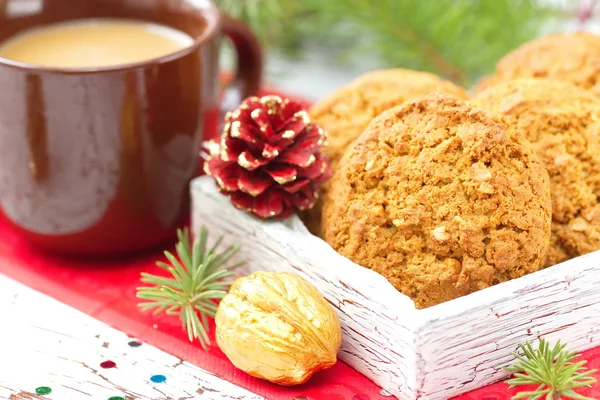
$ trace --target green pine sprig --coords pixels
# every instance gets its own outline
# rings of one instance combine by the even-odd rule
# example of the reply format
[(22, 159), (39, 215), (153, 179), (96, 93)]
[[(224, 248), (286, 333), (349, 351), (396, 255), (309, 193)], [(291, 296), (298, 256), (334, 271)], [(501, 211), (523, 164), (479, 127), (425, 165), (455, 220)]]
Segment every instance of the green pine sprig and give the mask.
[(509, 51), (548, 30), (553, 31), (561, 8), (535, 0), (502, 0), (484, 1), (462, 0), (439, 0), (433, 1), (411, 0), (216, 0), (216, 4), (224, 11), (247, 22), (267, 47), (296, 57), (311, 56), (305, 50), (312, 51), (317, 47), (324, 51), (318, 53), (320, 57), (328, 56), (337, 61), (343, 60), (351, 64), (371, 60), (380, 68), (404, 67), (434, 72), (465, 86), (469, 86), (483, 76), (492, 72), (497, 61)]
[(239, 246), (229, 246), (223, 251), (217, 251), (223, 238), (219, 238), (211, 248), (207, 247), (208, 231), (206, 227), (202, 227), (198, 238), (192, 243), (188, 229), (177, 230), (178, 242), (176, 246), (177, 257), (168, 251), (163, 252), (168, 262), (159, 261), (155, 264), (171, 274), (173, 278), (142, 273), (141, 281), (153, 286), (141, 287), (137, 289), (137, 297), (149, 301), (138, 304), (142, 310), (149, 310), (153, 309), (155, 314), (163, 312), (169, 315), (178, 315), (181, 320), (183, 329), (187, 331), (190, 342), (197, 338), (205, 351), (211, 343), (208, 335), (209, 328), (208, 317), (214, 318), (217, 308), (217, 301), (223, 298), (227, 294), (232, 282), (229, 278), (234, 276), (232, 271), (246, 262), (239, 262), (228, 266), (232, 258), (239, 252)]
[[(346, 42), (335, 46), (359, 56), (371, 52), (378, 56), (383, 66), (411, 68), (433, 72), (450, 79), (463, 86), (469, 86), (480, 77), (491, 72), (496, 62), (509, 51), (540, 34), (542, 28), (554, 14), (552, 10), (541, 5), (537, 0), (496, 0), (492, 1), (448, 0), (425, 1), (417, 0), (334, 0), (330, 1), (306, 0), (317, 4), (320, 21), (328, 17), (330, 26), (336, 26), (336, 20), (351, 24), (353, 29), (340, 32)], [(334, 35), (329, 41), (335, 42), (340, 36)], [(351, 42), (347, 42), (353, 31), (354, 35)]]
[(279, 35), (284, 28), (284, 16), (290, 13), (293, 9), (297, 8), (294, 0), (216, 0), (216, 3), (220, 10), (236, 18), (244, 21), (252, 28), (254, 32), (263, 43), (270, 43), (275, 37)]
[(539, 385), (535, 391), (523, 391), (512, 397), (513, 400), (520, 399), (536, 400), (540, 399), (555, 400), (566, 398), (581, 400), (595, 400), (576, 393), (574, 389), (582, 387), (589, 387), (597, 381), (592, 376), (597, 370), (588, 370), (585, 366), (586, 360), (574, 362), (580, 355), (575, 351), (565, 350), (566, 344), (561, 344), (559, 340), (552, 349), (544, 338), (540, 338), (538, 349), (534, 349), (529, 342), (519, 346), (525, 355), (514, 354), (518, 361), (515, 365), (505, 368), (508, 371), (514, 372), (514, 378), (505, 381), (512, 388), (523, 385)]

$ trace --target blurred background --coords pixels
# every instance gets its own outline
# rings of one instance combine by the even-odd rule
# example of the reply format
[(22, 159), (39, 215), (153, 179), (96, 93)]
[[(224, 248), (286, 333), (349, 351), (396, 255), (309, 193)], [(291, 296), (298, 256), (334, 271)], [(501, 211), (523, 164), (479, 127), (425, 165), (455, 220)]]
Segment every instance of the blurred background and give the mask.
[[(364, 72), (378, 68), (401, 67), (429, 71), (450, 79), (467, 88), (471, 87), (478, 79), (493, 71), (496, 61), (513, 48), (534, 37), (556, 31), (573, 30), (586, 30), (600, 33), (600, 24), (596, 17), (600, 12), (597, 1), (591, 0), (214, 0), (222, 10), (247, 22), (260, 37), (266, 52), (266, 79), (269, 84), (282, 90), (314, 100), (320, 98)], [(223, 63), (226, 67), (232, 63), (231, 50), (226, 46), (223, 56)]]

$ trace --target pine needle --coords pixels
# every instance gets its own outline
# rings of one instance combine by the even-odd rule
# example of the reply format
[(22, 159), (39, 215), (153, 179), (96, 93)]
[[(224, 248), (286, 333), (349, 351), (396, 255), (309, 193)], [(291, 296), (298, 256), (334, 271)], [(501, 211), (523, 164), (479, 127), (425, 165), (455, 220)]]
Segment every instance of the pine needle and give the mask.
[(366, 60), (375, 62), (377, 67), (386, 68), (402, 67), (430, 71), (467, 86), (493, 71), (495, 63), (510, 50), (548, 30), (560, 10), (536, 0), (495, 0), (483, 1), (461, 0), (268, 0), (216, 0), (216, 4), (224, 11), (247, 22), (266, 46), (292, 56), (307, 56), (310, 61), (314, 55), (303, 52), (320, 48), (319, 57), (329, 57), (333, 60), (344, 60), (352, 65), (360, 65)]
[(189, 340), (198, 339), (205, 351), (211, 343), (208, 334), (209, 327), (208, 318), (214, 318), (217, 308), (216, 301), (221, 299), (227, 294), (232, 282), (233, 270), (246, 263), (242, 262), (229, 265), (231, 260), (239, 252), (239, 246), (230, 246), (219, 252), (218, 248), (222, 241), (222, 237), (207, 251), (208, 231), (206, 227), (202, 227), (198, 238), (192, 243), (188, 229), (178, 230), (178, 242), (176, 246), (176, 256), (167, 251), (163, 252), (168, 262), (158, 261), (157, 266), (171, 274), (172, 278), (142, 273), (141, 281), (153, 286), (141, 287), (137, 289), (137, 297), (148, 301), (137, 305), (143, 310), (153, 310), (155, 314), (163, 312), (168, 315), (178, 315), (181, 320), (183, 329), (187, 331)]
[(552, 349), (545, 339), (541, 338), (537, 349), (533, 349), (529, 341), (519, 346), (525, 355), (514, 354), (517, 359), (516, 364), (505, 369), (514, 373), (514, 377), (506, 382), (512, 388), (524, 385), (538, 385), (537, 389), (530, 391), (523, 391), (512, 397), (513, 400), (521, 399), (536, 400), (540, 399), (555, 400), (566, 398), (581, 400), (595, 400), (577, 393), (573, 390), (580, 387), (589, 387), (597, 381), (592, 376), (598, 370), (589, 370), (585, 367), (586, 361), (573, 362), (581, 355), (574, 351), (565, 350), (566, 344), (561, 344), (559, 340)]
[[(275, 35), (283, 29), (284, 25), (283, 18), (286, 14), (289, 7), (295, 1), (285, 0), (216, 0), (217, 6), (224, 12), (236, 18), (243, 20), (250, 25), (257, 36), (265, 43), (271, 41)], [(286, 9), (282, 8), (282, 5), (287, 5)]]

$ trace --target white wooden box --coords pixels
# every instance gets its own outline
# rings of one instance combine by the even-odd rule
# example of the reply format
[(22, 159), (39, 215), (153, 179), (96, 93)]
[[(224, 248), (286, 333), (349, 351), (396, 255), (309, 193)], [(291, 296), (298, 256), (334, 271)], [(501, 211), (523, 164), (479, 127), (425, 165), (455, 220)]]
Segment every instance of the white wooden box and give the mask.
[(371, 270), (361, 267), (335, 252), (327, 243), (310, 234), (298, 217), (294, 216), (283, 222), (264, 222), (234, 208), (226, 198), (218, 192), (211, 177), (200, 177), (192, 182), (192, 228), (196, 233), (203, 224), (209, 226), (213, 236), (224, 235), (226, 244), (242, 244), (241, 256), (250, 262), (239, 274), (247, 274), (258, 270), (287, 271), (297, 273), (315, 285), (337, 310), (342, 323), (343, 343), (339, 358), (399, 399), (446, 399), (505, 378), (508, 374), (502, 369), (513, 361), (512, 351), (518, 351), (518, 344), (527, 340), (534, 342), (542, 335), (552, 341), (560, 339), (569, 343), (569, 347), (581, 350), (600, 344), (600, 252), (593, 253), (509, 282), (503, 283), (452, 301), (417, 311), (411, 299), (397, 291), (386, 279)]

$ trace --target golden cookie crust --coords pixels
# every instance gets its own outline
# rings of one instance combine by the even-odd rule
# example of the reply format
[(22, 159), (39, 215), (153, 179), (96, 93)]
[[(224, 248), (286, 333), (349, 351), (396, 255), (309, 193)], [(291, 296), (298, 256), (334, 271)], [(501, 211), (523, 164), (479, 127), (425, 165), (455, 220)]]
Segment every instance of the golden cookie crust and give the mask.
[(566, 82), (547, 79), (524, 78), (501, 83), (478, 94), (472, 100), (476, 105), (500, 115), (522, 135), (531, 141), (536, 153), (549, 172), (553, 210), (552, 239), (546, 262), (550, 266), (574, 257), (600, 249), (600, 205), (598, 200), (600, 193), (600, 99), (590, 92)]
[[(468, 96), (464, 89), (447, 80), (430, 73), (404, 69), (387, 69), (367, 73), (315, 104), (309, 111), (311, 119), (322, 126), (328, 134), (328, 145), (325, 149), (325, 153), (329, 156), (334, 170), (346, 149), (363, 131), (372, 119), (384, 111), (408, 100), (435, 92), (441, 92), (448, 93), (467, 100)], [(312, 210), (302, 216), (305, 223), (312, 233), (320, 236), (321, 201)], [(321, 191), (321, 197), (327, 196), (328, 184)]]
[(373, 118), (389, 108), (399, 105), (408, 100), (435, 92), (447, 93), (466, 100), (468, 96), (464, 89), (447, 80), (430, 73), (419, 71), (403, 69), (388, 69), (374, 71), (363, 75), (312, 106), (309, 112), (311, 119), (322, 126), (328, 133), (328, 144), (325, 151), (335, 166), (347, 148), (363, 131)]
[(417, 308), (428, 307), (541, 269), (550, 237), (551, 209), (548, 175), (529, 144), (487, 113), (451, 96), (435, 94), (402, 104), (377, 116), (344, 156), (331, 181), (330, 195), (324, 200), (323, 225), (326, 240), (335, 250), (358, 264), (382, 274), (400, 291), (413, 299)]
[(491, 78), (485, 79), (475, 88), (474, 93), (485, 89), (492, 84), (511, 79), (528, 77), (537, 78), (552, 78), (567, 81), (578, 86), (600, 94), (600, 36), (584, 32), (558, 33), (545, 36), (529, 41), (506, 55), (497, 63), (495, 75)]

